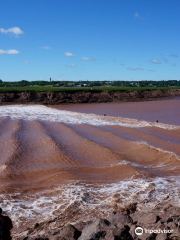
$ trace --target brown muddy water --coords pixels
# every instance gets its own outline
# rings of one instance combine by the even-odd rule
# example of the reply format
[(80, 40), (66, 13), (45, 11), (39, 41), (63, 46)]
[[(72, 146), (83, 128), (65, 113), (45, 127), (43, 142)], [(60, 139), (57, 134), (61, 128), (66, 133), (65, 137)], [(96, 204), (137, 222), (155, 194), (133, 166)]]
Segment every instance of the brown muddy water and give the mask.
[(151, 208), (164, 200), (176, 205), (180, 204), (180, 102), (179, 98), (172, 100), (161, 100), (149, 102), (117, 103), (85, 104), (53, 106), (29, 105), (22, 105), (0, 106), (0, 185), (1, 189), (0, 200), (2, 209), (12, 218), (15, 227), (14, 232), (24, 229), (32, 224), (57, 216), (61, 213), (66, 213), (67, 209), (78, 208), (78, 213), (73, 215), (71, 221), (85, 220), (106, 214), (119, 205), (123, 206), (129, 202), (139, 202), (139, 207)]

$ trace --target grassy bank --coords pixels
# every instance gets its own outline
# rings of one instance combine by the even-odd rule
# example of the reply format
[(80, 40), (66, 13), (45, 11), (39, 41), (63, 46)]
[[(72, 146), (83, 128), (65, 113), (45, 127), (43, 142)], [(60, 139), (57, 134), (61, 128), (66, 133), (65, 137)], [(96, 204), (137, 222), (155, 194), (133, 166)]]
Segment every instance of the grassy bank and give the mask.
[(161, 90), (180, 89), (180, 87), (51, 87), (49, 86), (45, 87), (33, 86), (29, 87), (29, 86), (27, 87), (0, 87), (0, 92), (12, 92), (16, 91), (20, 92), (25, 91), (36, 91), (34, 92), (43, 91), (93, 91), (91, 90), (98, 91), (126, 91), (141, 90), (139, 91), (148, 90), (157, 90), (157, 89)]

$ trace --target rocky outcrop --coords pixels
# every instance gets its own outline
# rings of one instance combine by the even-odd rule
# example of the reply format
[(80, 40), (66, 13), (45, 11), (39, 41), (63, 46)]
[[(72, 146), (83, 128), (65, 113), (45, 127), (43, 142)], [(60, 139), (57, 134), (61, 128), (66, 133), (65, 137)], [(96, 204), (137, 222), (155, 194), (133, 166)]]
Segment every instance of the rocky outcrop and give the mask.
[(23, 92), (13, 91), (15, 92), (0, 92), (0, 104), (16, 103), (23, 104), (32, 103), (45, 104), (49, 104), (54, 105), (54, 104), (77, 103), (90, 103), (99, 102), (97, 103), (106, 102), (113, 102), (140, 101), (153, 100), (163, 98), (169, 98), (180, 97), (180, 89), (175, 89), (173, 90), (143, 90), (135, 91), (137, 90), (129, 91), (122, 90), (120, 91), (97, 91), (93, 90), (89, 91), (67, 91), (35, 92), (31, 91)]
[[(129, 208), (127, 207), (123, 209), (119, 212), (110, 214), (107, 219), (98, 218), (92, 222), (83, 223), (69, 224), (61, 228), (55, 228), (47, 230), (47, 223), (36, 224), (34, 228), (30, 229), (23, 233), (21, 233), (21, 237), (15, 239), (32, 240), (98, 240), (163, 240), (176, 240), (180, 239), (180, 230), (179, 226), (180, 222), (180, 207), (175, 207), (169, 204), (163, 207), (157, 207), (149, 212), (145, 212), (139, 211), (132, 207), (132, 203)], [(50, 221), (48, 226), (52, 225), (53, 221)]]

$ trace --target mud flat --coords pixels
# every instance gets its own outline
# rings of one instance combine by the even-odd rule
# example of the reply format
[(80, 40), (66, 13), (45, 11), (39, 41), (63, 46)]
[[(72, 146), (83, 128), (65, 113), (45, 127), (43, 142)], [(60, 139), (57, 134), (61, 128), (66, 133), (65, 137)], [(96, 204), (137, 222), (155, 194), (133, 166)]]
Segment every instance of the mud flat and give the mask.
[(32, 91), (20, 92), (16, 91), (12, 92), (0, 92), (0, 105), (11, 103), (17, 103), (22, 104), (27, 103), (50, 104), (54, 105), (54, 104), (77, 103), (92, 103), (99, 102), (97, 103), (106, 102), (128, 102), (154, 100), (164, 98), (169, 98), (180, 97), (180, 89), (175, 89), (171, 90), (142, 90), (134, 91), (136, 90), (130, 91), (100, 91), (96, 90), (88, 91), (62, 91), (56, 92), (58, 91), (46, 92), (30, 92)]

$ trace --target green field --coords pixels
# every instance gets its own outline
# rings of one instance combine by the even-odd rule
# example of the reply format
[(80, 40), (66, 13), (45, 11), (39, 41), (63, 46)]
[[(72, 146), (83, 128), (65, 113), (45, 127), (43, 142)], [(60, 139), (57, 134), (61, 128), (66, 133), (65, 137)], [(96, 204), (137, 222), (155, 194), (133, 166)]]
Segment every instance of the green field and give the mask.
[(180, 89), (180, 87), (55, 87), (47, 86), (43, 87), (35, 86), (29, 86), (27, 87), (0, 87), (0, 92), (10, 92), (19, 91), (17, 92), (26, 91), (36, 91), (34, 92), (43, 91), (93, 91), (125, 91), (142, 90), (140, 91), (147, 90), (153, 90), (157, 89), (164, 90), (176, 89)]

